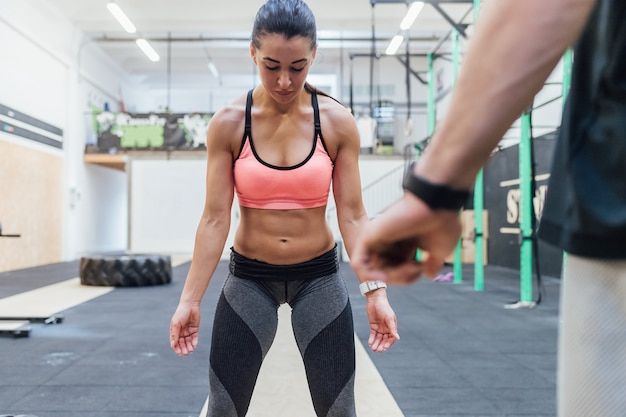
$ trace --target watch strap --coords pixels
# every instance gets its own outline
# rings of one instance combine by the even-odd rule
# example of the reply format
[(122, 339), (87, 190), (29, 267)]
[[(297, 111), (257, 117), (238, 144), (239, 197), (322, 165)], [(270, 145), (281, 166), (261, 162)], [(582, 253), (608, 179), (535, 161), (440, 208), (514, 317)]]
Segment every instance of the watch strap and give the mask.
[(433, 210), (441, 209), (448, 210), (460, 210), (469, 198), (470, 192), (465, 190), (458, 190), (442, 184), (435, 184), (414, 174), (414, 167), (415, 161), (411, 162), (403, 181), (403, 190), (410, 192), (429, 206)]
[(372, 291), (382, 288), (386, 288), (387, 284), (383, 281), (363, 281), (359, 286), (360, 291), (363, 296)]

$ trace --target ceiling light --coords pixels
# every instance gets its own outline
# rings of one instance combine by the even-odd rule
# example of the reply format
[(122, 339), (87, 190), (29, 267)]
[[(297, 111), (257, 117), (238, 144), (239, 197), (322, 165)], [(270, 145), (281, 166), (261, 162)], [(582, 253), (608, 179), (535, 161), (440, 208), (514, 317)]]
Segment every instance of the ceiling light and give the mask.
[(129, 33), (136, 33), (136, 28), (134, 24), (130, 20), (116, 2), (110, 1), (107, 5), (107, 7), (110, 12), (117, 20), (124, 29)]
[(388, 55), (394, 55), (404, 40), (404, 37), (401, 35), (397, 35), (392, 38), (392, 39), (385, 52)]
[(141, 38), (136, 39), (136, 43), (139, 47), (146, 55), (151, 61), (155, 62), (160, 60), (160, 56), (158, 54), (145, 39)]
[(212, 75), (217, 79), (219, 79), (219, 73), (213, 61), (209, 61), (208, 66), (208, 68)]
[(406, 30), (410, 28), (421, 11), (424, 6), (424, 1), (417, 1), (412, 3), (407, 13), (403, 19), (400, 24), (400, 30)]

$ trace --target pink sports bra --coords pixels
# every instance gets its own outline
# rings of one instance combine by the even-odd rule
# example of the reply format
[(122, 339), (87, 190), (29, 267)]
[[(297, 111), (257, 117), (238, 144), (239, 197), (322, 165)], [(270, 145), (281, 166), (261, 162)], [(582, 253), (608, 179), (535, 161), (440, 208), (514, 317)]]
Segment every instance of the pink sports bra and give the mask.
[(317, 95), (312, 92), (312, 104), (314, 111), (315, 133), (313, 138), (311, 151), (305, 160), (293, 166), (286, 167), (271, 165), (260, 158), (255, 149), (251, 133), (251, 123), (252, 89), (247, 96), (245, 123), (245, 130), (239, 155), (235, 161), (233, 170), (235, 187), (240, 206), (251, 208), (279, 210), (304, 209), (321, 207), (327, 204), (333, 169), (333, 163), (327, 151), (321, 132)]

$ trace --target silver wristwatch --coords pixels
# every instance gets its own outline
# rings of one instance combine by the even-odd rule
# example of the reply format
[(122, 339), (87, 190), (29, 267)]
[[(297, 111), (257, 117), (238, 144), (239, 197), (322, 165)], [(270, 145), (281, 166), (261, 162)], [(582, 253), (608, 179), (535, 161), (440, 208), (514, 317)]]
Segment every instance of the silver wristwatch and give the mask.
[(359, 287), (361, 294), (364, 296), (368, 293), (375, 290), (382, 288), (386, 288), (387, 286), (386, 282), (380, 281), (365, 281), (360, 284)]

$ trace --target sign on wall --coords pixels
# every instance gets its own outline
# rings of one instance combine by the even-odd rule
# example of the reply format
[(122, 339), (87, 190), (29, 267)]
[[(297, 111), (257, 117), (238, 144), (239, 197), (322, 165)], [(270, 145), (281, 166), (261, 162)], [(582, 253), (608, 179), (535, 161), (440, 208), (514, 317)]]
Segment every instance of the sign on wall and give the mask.
[(206, 143), (206, 134), (212, 115), (199, 113), (189, 114), (154, 113), (139, 114), (104, 112), (94, 114), (94, 129), (97, 134), (97, 145), (98, 151), (110, 152), (127, 149), (185, 149), (204, 148)]
[[(520, 264), (520, 191), (518, 146), (511, 146), (495, 153), (491, 158), (484, 171), (485, 185), (485, 206), (489, 211), (489, 231), (490, 237), (488, 242), (489, 258), (489, 263), (519, 270)], [(553, 134), (540, 138), (535, 138), (533, 142), (535, 158), (535, 186), (533, 200), (533, 210), (538, 224), (540, 220), (548, 188), (549, 173), (554, 149), (555, 140)], [(539, 240), (539, 259), (542, 274), (556, 277), (560, 276), (562, 257), (561, 251)]]

